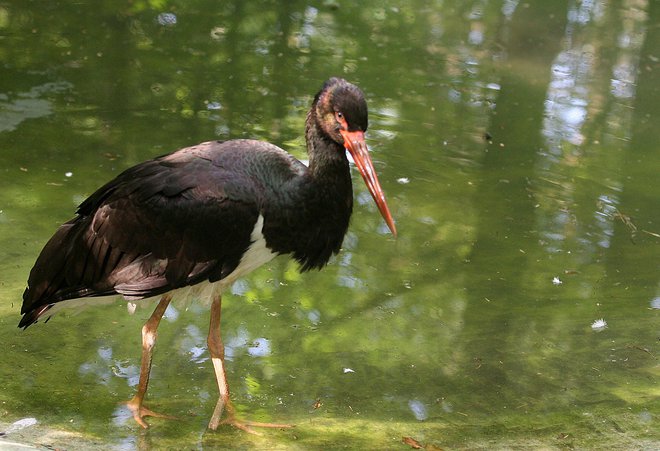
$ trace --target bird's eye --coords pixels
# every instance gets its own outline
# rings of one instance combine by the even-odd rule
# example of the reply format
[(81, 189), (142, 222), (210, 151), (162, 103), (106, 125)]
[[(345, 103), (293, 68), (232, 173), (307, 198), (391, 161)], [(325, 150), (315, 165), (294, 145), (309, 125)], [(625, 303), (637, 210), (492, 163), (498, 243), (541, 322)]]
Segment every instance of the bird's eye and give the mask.
[(347, 123), (345, 118), (342, 112), (338, 111), (336, 112), (335, 113), (335, 118), (342, 128), (347, 128)]

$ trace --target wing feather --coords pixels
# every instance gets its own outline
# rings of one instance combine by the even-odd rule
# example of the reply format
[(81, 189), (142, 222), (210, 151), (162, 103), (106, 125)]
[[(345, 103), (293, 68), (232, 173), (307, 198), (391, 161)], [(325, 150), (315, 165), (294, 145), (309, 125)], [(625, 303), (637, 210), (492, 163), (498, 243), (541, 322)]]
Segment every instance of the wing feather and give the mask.
[[(23, 318), (19, 327), (27, 327), (48, 309), (43, 307), (69, 299), (90, 296), (102, 296), (119, 293), (130, 299), (139, 299), (160, 294), (172, 289), (209, 280), (213, 282), (223, 278), (236, 268), (250, 241), (250, 235), (264, 202), (258, 187), (254, 187), (253, 174), (242, 170), (238, 153), (229, 146), (207, 143), (208, 148), (192, 147), (143, 163), (127, 170), (98, 190), (80, 205), (75, 218), (61, 226), (44, 248), (30, 274), (22, 308)], [(240, 186), (252, 186), (244, 190)]]

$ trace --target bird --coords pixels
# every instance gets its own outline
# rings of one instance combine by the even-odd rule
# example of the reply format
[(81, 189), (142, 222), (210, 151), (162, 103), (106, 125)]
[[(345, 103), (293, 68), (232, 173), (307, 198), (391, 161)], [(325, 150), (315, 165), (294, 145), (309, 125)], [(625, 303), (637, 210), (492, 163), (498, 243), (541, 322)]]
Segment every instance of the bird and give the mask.
[(298, 262), (300, 272), (323, 268), (332, 256), (339, 252), (348, 227), (353, 205), (353, 191), (348, 153), (353, 160), (392, 235), (396, 237), (397, 231), (365, 142), (365, 133), (368, 127), (368, 110), (364, 93), (355, 85), (341, 78), (334, 77), (327, 80), (314, 97), (305, 122), (305, 138), (309, 161), (307, 166), (282, 149), (265, 141), (246, 139), (204, 142), (134, 165), (101, 187), (80, 204), (73, 219), (61, 225), (43, 248), (30, 272), (24, 293), (19, 328), (25, 329), (44, 317), (47, 322), (57, 310), (82, 299), (94, 303), (95, 298), (120, 295), (131, 303), (150, 298), (159, 299), (155, 309), (142, 328), (142, 347), (140, 373), (137, 392), (126, 404), (136, 422), (144, 428), (148, 427), (145, 416), (172, 418), (144, 406), (159, 323), (172, 299), (192, 289), (204, 294), (210, 302), (210, 320), (207, 344), (220, 394), (208, 426), (213, 431), (224, 423), (255, 434), (255, 427), (291, 427), (287, 424), (261, 423), (238, 419), (231, 401), (225, 372), (224, 351), (220, 330), (222, 292), (235, 281), (279, 255), (289, 255)]

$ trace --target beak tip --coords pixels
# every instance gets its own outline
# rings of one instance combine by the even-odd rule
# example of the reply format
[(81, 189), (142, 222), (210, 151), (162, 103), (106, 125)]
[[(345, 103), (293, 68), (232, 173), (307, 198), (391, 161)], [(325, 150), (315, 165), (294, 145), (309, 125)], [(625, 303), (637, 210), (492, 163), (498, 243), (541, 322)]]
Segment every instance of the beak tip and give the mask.
[(392, 222), (388, 221), (386, 221), (389, 229), (395, 239), (398, 237), (398, 233), (393, 221)]

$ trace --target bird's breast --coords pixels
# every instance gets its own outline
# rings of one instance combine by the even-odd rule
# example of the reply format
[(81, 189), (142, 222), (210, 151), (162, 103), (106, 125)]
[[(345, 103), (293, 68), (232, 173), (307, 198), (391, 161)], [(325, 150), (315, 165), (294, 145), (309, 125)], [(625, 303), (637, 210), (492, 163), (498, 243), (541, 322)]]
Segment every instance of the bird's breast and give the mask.
[(251, 272), (276, 257), (279, 254), (269, 248), (263, 233), (264, 217), (260, 214), (255, 224), (250, 236), (250, 245), (242, 256), (238, 265), (231, 273), (218, 282), (225, 288), (229, 286), (239, 278)]

